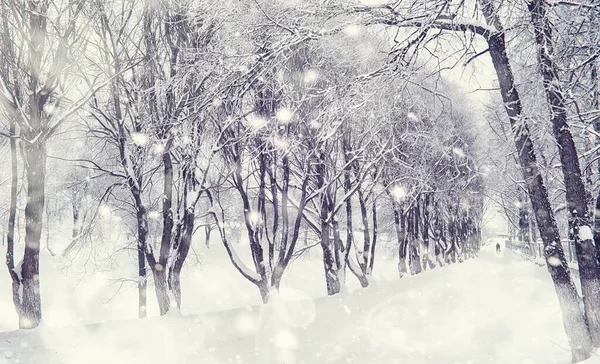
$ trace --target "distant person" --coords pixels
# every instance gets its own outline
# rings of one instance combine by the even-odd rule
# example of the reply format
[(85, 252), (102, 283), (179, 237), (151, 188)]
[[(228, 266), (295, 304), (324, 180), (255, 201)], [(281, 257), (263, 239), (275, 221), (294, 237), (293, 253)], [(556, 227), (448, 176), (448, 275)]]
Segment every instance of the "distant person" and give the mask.
[(501, 247), (499, 243), (497, 243), (496, 246), (496, 253), (499, 254), (501, 253)]

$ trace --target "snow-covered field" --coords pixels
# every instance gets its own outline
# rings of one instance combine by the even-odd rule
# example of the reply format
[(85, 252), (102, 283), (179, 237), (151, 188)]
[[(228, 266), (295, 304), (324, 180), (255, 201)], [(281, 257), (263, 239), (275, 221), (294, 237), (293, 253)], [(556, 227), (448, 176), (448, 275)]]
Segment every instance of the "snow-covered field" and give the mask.
[[(504, 250), (500, 257), (494, 253), (495, 242), (485, 247), (479, 258), (399, 280), (394, 278), (393, 262), (381, 262), (376, 282), (366, 289), (357, 289), (353, 278), (347, 277), (352, 289), (333, 297), (323, 297), (325, 289), (320, 284), (321, 267), (317, 259), (299, 261), (287, 274), (286, 288), (266, 306), (260, 306), (256, 288), (246, 282), (224, 261), (218, 262), (207, 260), (203, 266), (189, 269), (185, 277), (183, 314), (135, 320), (135, 289), (122, 291), (110, 304), (101, 304), (103, 294), (109, 294), (108, 290), (81, 284), (63, 288), (71, 280), (57, 274), (54, 282), (44, 281), (45, 325), (32, 331), (9, 331), (0, 333), (0, 362), (25, 364), (134, 363), (307, 363), (501, 363), (520, 364), (569, 363), (571, 358), (561, 321), (558, 304), (546, 269)], [(5, 275), (1, 281), (7, 293), (1, 296), (3, 330), (11, 330), (15, 320)], [(111, 321), (92, 325), (75, 325), (78, 315), (82, 322)]]

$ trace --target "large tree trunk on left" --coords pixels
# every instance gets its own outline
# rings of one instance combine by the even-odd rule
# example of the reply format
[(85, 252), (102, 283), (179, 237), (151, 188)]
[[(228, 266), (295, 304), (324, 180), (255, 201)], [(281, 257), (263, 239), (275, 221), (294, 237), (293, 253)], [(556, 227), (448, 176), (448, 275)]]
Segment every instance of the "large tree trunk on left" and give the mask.
[(27, 183), (27, 201), (25, 209), (25, 224), (26, 228), (25, 241), (25, 248), (21, 272), (22, 276), (22, 314), (20, 318), (20, 328), (34, 328), (38, 326), (42, 319), (39, 273), (39, 255), (45, 197), (45, 169), (46, 161), (45, 144), (43, 140), (38, 140), (37, 142), (31, 143), (26, 142), (23, 148)]
[(542, 76), (547, 102), (550, 109), (554, 136), (557, 141), (566, 192), (566, 197), (569, 214), (570, 226), (572, 226), (576, 254), (578, 262), (586, 317), (594, 347), (600, 347), (600, 269), (591, 231), (585, 187), (583, 181), (576, 149), (567, 120), (567, 114), (564, 97), (560, 84), (557, 67), (553, 59), (552, 26), (547, 18), (545, 1), (536, 0), (528, 3), (531, 20), (534, 27), (538, 51), (539, 65)]
[[(10, 206), (9, 209), (6, 256), (6, 264), (12, 280), (12, 288), (13, 302), (19, 318), (22, 316), (22, 312), (21, 281), (21, 271), (17, 272), (14, 263), (14, 246), (15, 228), (17, 205), (18, 177), (17, 148), (17, 143), (16, 126), (14, 120), (10, 121), (10, 144), (11, 166)], [(21, 329), (21, 321), (19, 319)]]

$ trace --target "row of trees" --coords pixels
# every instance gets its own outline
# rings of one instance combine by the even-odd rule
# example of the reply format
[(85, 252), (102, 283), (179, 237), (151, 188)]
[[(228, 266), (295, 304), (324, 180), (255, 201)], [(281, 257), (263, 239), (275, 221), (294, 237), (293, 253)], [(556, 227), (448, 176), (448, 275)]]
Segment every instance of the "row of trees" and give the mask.
[[(545, 250), (549, 271), (554, 282), (563, 313), (565, 329), (570, 342), (574, 361), (580, 361), (589, 357), (592, 348), (600, 345), (598, 268), (598, 249), (600, 241), (594, 240), (592, 222), (592, 216), (599, 216), (586, 191), (596, 182), (590, 161), (596, 161), (597, 147), (581, 153), (587, 164), (582, 172), (576, 141), (571, 131), (571, 125), (581, 126), (597, 137), (594, 126), (598, 113), (598, 87), (597, 60), (599, 51), (597, 34), (598, 2), (550, 2), (533, 0), (514, 3), (481, 0), (471, 4), (460, 2), (419, 2), (408, 4), (396, 3), (375, 7), (355, 7), (354, 11), (365, 15), (369, 22), (407, 29), (412, 33), (408, 40), (402, 39), (398, 47), (402, 56), (418, 56), (432, 42), (438, 44), (442, 35), (450, 35), (457, 45), (461, 43), (467, 63), (484, 54), (489, 54), (498, 80), (498, 88), (511, 130), (510, 137), (516, 146), (514, 156), (522, 175), (522, 185), (527, 194)], [(571, 279), (560, 242), (559, 229), (543, 175), (552, 175), (540, 169), (539, 159), (547, 161), (545, 135), (552, 136), (551, 152), (555, 150), (562, 176), (569, 232), (575, 244), (580, 273), (584, 310), (580, 310), (580, 298)], [(525, 76), (518, 74), (523, 63), (533, 65), (536, 75), (532, 86), (518, 82)], [(523, 50), (528, 46), (536, 51), (536, 61), (521, 59), (515, 50)], [(534, 105), (535, 112), (526, 109), (524, 101), (539, 103), (544, 100), (544, 110)], [(537, 136), (542, 136), (542, 141), (533, 139)], [(594, 137), (590, 144), (597, 144)]]
[[(556, 288), (575, 362), (586, 359), (600, 343), (600, 230), (597, 185), (599, 114), (597, 3), (532, 0), (509, 4), (492, 0), (387, 2), (381, 5), (364, 5), (351, 2), (268, 2), (219, 4), (185, 1), (137, 4), (131, 1), (2, 2), (2, 80), (0, 93), (11, 155), (7, 264), (13, 280), (13, 296), (23, 327), (35, 327), (41, 318), (39, 290), (39, 255), (45, 206), (48, 147), (64, 144), (67, 136), (86, 139), (86, 148), (68, 159), (88, 173), (73, 172), (82, 182), (70, 186), (74, 228), (65, 256), (87, 241), (80, 236), (94, 236), (94, 218), (81, 218), (81, 210), (109, 206), (121, 212), (126, 223), (134, 225), (140, 297), (140, 316), (145, 316), (147, 269), (151, 274), (162, 314), (169, 310), (172, 300), (181, 305), (180, 275), (197, 225), (215, 226), (235, 268), (258, 288), (264, 302), (279, 285), (287, 267), (299, 251), (297, 243), (302, 231), (321, 247), (328, 294), (340, 292), (347, 268), (366, 286), (374, 266), (376, 249), (385, 227), (396, 235), (400, 274), (415, 273), (478, 251), (483, 187), (470, 115), (443, 94), (455, 91), (438, 77), (443, 69), (489, 56), (498, 81), (498, 91), (506, 117), (491, 117), (502, 137), (515, 142), (509, 158), (491, 161), (513, 179), (516, 165), (521, 175), (507, 200), (513, 199), (521, 235), (532, 237), (535, 224), (543, 241), (548, 268)], [(583, 311), (561, 247), (557, 213), (565, 214), (570, 235), (575, 242), (583, 299)], [(22, 263), (15, 264), (14, 253), (21, 183), (25, 188), (25, 244)], [(238, 258), (231, 223), (240, 220), (249, 241), (252, 265)], [(518, 51), (535, 49), (536, 57), (520, 57)], [(24, 181), (19, 181), (19, 168), (24, 170)], [(584, 131), (573, 136), (572, 126)], [(564, 197), (565, 208), (555, 206)]]
[[(82, 251), (82, 246), (100, 244), (103, 226), (97, 220), (106, 209), (121, 214), (124, 226), (131, 227), (135, 241), (140, 317), (145, 317), (147, 281), (152, 278), (161, 315), (182, 302), (181, 273), (197, 228), (216, 229), (235, 268), (256, 287), (266, 303), (294, 258), (307, 248), (297, 244), (303, 234), (321, 249), (327, 294), (339, 293), (349, 270), (366, 287), (375, 265), (376, 248), (384, 236), (395, 236), (400, 276), (471, 257), (480, 249), (483, 180), (478, 170), (473, 117), (442, 93), (453, 85), (428, 78), (429, 67), (418, 62), (398, 69), (375, 51), (386, 44), (387, 37), (357, 29), (339, 9), (307, 2), (297, 9), (281, 3), (227, 4), (222, 5), (181, 1), (163, 3), (126, 1), (2, 2), (1, 98), (11, 154), (7, 263), (13, 282), (13, 299), (23, 328), (37, 327), (42, 317), (40, 290), (39, 255), (46, 205), (46, 175), (59, 180), (72, 212), (72, 233), (59, 239), (67, 242), (58, 254), (68, 258)], [(15, 237), (23, 199), (25, 227), (24, 259), (15, 265)], [(234, 224), (239, 221), (248, 239), (252, 264), (238, 257)], [(69, 171), (58, 177), (46, 168), (49, 162)], [(363, 44), (368, 50), (354, 57), (355, 43)], [(76, 150), (69, 149), (70, 140), (86, 140)], [(70, 150), (68, 157), (47, 152), (62, 149)], [(326, 9), (340, 17), (332, 22)], [(287, 24), (292, 13), (299, 21)], [(21, 185), (27, 195), (20, 198)]]

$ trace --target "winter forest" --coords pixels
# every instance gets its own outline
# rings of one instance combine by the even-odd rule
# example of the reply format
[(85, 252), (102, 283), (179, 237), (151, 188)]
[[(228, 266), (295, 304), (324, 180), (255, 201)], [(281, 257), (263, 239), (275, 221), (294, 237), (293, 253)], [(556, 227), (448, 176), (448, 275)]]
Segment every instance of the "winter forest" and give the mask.
[(7, 268), (0, 273), (0, 363), (42, 364), (117, 363), (307, 363), (600, 363), (600, 238), (600, 1), (590, 0), (0, 0), (0, 233)]

